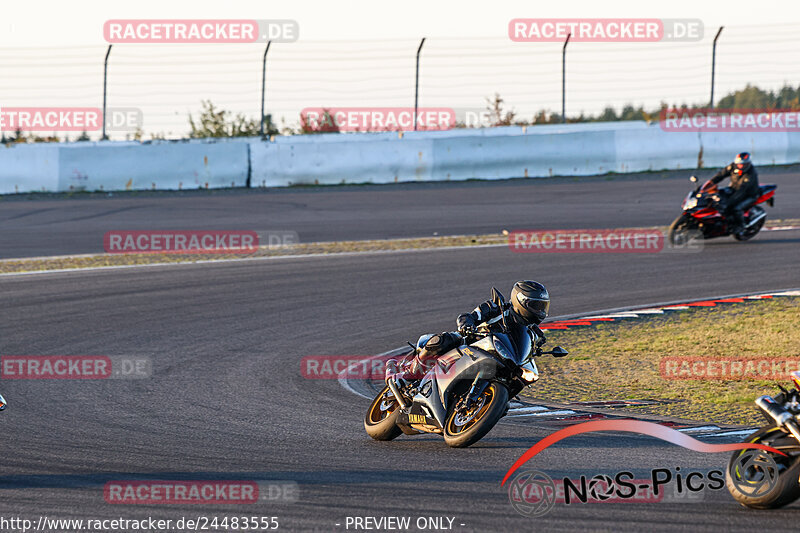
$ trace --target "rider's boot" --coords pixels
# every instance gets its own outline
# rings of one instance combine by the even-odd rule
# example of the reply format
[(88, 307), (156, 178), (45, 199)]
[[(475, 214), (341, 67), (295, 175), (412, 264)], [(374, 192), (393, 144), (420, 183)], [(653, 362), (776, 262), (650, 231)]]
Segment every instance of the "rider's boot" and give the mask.
[(741, 234), (744, 229), (744, 224), (743, 213), (738, 209), (732, 211), (730, 217), (730, 223), (729, 225), (731, 234)]

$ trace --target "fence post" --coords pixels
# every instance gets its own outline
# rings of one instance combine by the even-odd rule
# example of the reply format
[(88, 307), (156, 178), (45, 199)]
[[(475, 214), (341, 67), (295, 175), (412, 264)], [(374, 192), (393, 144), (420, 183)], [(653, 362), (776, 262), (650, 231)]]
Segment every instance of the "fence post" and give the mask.
[(721, 25), (713, 41), (712, 50), (712, 62), (711, 79), (711, 83), (710, 108), (713, 109), (714, 105), (714, 94), (715, 72), (715, 65), (716, 49), (717, 41), (724, 27)]
[(565, 77), (566, 75), (565, 70), (565, 66), (566, 48), (571, 36), (571, 32), (567, 36), (562, 49), (562, 123), (566, 123), (565, 104)]
[(265, 136), (264, 126), (265, 116), (265, 88), (266, 66), (267, 55), (272, 41), (268, 41), (263, 55), (262, 70), (261, 98), (261, 111), (260, 130), (260, 134), (262, 138)]
[(106, 134), (106, 122), (107, 100), (107, 69), (109, 56), (112, 48), (112, 44), (109, 44), (105, 57), (104, 62), (103, 90), (103, 100), (102, 119), (103, 123), (102, 128), (102, 140), (107, 140), (108, 138)]
[(423, 37), (418, 48), (416, 56), (416, 65), (415, 88), (414, 118), (413, 116), (414, 131), (418, 130), (417, 129), (417, 121), (418, 99), (419, 77), (419, 70), (420, 54), (426, 38)]

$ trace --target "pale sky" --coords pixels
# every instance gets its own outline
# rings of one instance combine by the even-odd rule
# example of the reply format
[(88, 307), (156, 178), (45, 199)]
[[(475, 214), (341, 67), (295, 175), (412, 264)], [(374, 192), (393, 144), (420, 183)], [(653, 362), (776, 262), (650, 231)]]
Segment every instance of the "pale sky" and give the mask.
[[(300, 38), (296, 43), (273, 44), (267, 63), (267, 111), (293, 125), (304, 107), (379, 106), (414, 106), (414, 56), (421, 37), (428, 37), (421, 58), (420, 106), (480, 109), (496, 91), (524, 119), (543, 107), (559, 113), (561, 105), (561, 43), (513, 43), (507, 36), (507, 24), (512, 18), (700, 18), (706, 26), (703, 41), (692, 43), (570, 43), (567, 54), (567, 114), (596, 113), (609, 104), (619, 109), (626, 103), (656, 107), (661, 100), (673, 104), (709, 101), (711, 41), (719, 25), (726, 25), (717, 48), (716, 99), (750, 82), (768, 89), (800, 84), (800, 13), (796, 1), (728, 2), (672, 1), (659, 3), (607, 1), (417, 1), (389, 2), (363, 1), (256, 1), (234, 0), (210, 4), (195, 1), (71, 2), (30, 0), (4, 3), (0, 27), (0, 107), (102, 105), (102, 62), (106, 47), (102, 30), (107, 19), (295, 19), (300, 25)], [(144, 112), (144, 131), (180, 138), (188, 131), (187, 115), (198, 111), (202, 99), (210, 99), (220, 107), (256, 118), (260, 110), (261, 59), (264, 44), (118, 44), (113, 47), (109, 65), (108, 107), (138, 107)]]

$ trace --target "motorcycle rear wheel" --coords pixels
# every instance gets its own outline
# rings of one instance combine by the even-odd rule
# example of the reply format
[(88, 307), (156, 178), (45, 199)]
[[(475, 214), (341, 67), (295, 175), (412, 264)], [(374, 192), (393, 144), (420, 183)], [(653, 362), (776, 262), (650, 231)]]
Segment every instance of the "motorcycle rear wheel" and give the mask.
[(365, 416), (364, 423), (365, 430), (369, 436), (375, 440), (382, 441), (387, 441), (392, 440), (399, 436), (402, 432), (396, 423), (400, 413), (399, 405), (396, 399), (387, 386), (376, 397), (373, 401)]
[(508, 391), (506, 387), (496, 382), (491, 382), (480, 396), (472, 410), (467, 413), (455, 410), (447, 418), (443, 432), (444, 441), (451, 447), (461, 448), (470, 446), (487, 434), (496, 424), (505, 412), (508, 402)]
[(758, 234), (761, 229), (766, 221), (766, 217), (763, 217), (751, 227), (745, 229), (742, 233), (738, 234), (733, 234), (734, 239), (738, 241), (746, 241)]
[[(735, 500), (745, 507), (757, 509), (773, 509), (782, 507), (794, 501), (800, 497), (800, 484), (798, 480), (800, 473), (800, 455), (784, 457), (769, 454), (779, 467), (777, 483), (769, 490), (762, 493), (753, 494), (745, 494), (738, 489), (731, 475), (731, 467), (738, 458), (749, 450), (740, 450), (733, 453), (726, 470), (726, 486)], [(746, 442), (769, 444), (774, 438), (786, 436), (780, 429), (773, 426), (765, 426), (747, 437)], [(744, 472), (738, 476), (745, 476)]]

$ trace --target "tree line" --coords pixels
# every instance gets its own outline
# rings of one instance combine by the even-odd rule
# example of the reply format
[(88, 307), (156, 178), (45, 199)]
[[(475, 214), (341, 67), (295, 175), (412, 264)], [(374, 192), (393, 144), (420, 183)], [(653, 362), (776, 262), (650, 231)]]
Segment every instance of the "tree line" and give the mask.
[[(236, 114), (217, 107), (208, 99), (201, 102), (201, 110), (196, 118), (189, 114), (189, 138), (255, 137), (260, 135), (261, 125), (257, 118), (251, 118), (241, 113)], [(766, 91), (748, 83), (744, 88), (725, 95), (714, 106), (719, 109), (783, 109), (800, 110), (800, 84), (795, 88), (787, 85), (776, 91)], [(662, 102), (657, 109), (647, 109), (627, 104), (618, 111), (613, 106), (607, 106), (600, 113), (594, 114), (581, 113), (576, 116), (567, 116), (566, 123), (629, 121), (635, 120), (656, 121), (662, 110), (667, 108), (694, 109), (708, 107), (708, 104), (672, 105)], [(562, 122), (560, 114), (547, 110), (540, 110), (528, 119), (519, 116), (513, 108), (507, 108), (505, 101), (498, 93), (491, 98), (486, 98), (486, 109), (490, 126), (551, 124)], [(299, 126), (290, 126), (284, 120), (280, 126), (276, 124), (268, 113), (264, 118), (264, 132), (266, 136), (339, 132), (335, 125), (312, 125), (300, 117)], [(56, 135), (43, 135), (17, 130), (12, 134), (0, 133), (0, 144), (21, 143), (90, 141), (89, 135), (85, 131), (71, 139), (67, 135), (62, 138)], [(144, 134), (140, 129), (125, 138), (132, 140), (143, 140)], [(163, 139), (167, 137), (164, 133), (151, 134), (151, 139)], [(455, 127), (472, 127), (463, 123), (457, 123)]]

